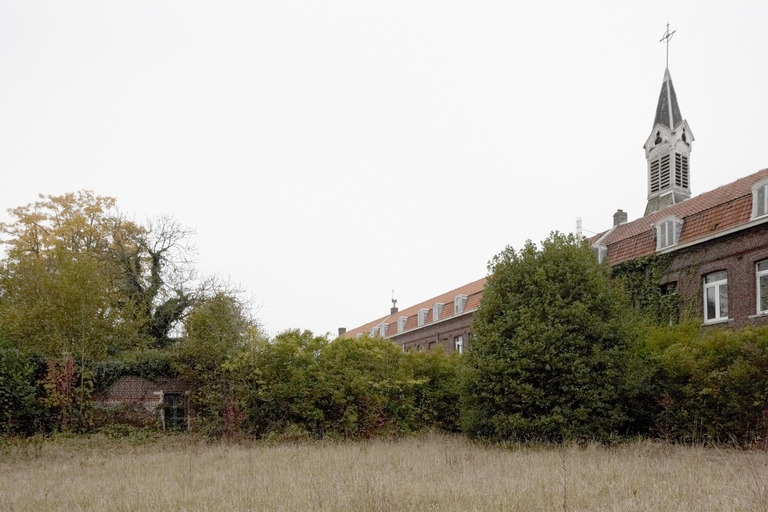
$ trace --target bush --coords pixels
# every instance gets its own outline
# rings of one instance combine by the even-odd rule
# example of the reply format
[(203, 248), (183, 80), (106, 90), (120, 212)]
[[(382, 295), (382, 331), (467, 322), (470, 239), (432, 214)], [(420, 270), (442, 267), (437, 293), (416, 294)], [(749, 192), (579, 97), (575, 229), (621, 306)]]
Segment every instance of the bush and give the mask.
[(538, 247), (529, 241), (519, 253), (509, 247), (494, 258), (489, 266), (490, 274), (478, 312), (474, 316), (472, 349), (467, 355), (468, 370), (464, 396), (463, 426), (470, 435), (502, 440), (557, 440), (569, 438), (605, 439), (626, 431), (630, 422), (631, 407), (627, 382), (635, 334), (624, 296), (611, 280), (607, 267), (599, 264), (587, 244), (573, 236), (554, 233)]
[(290, 330), (277, 335), (273, 341), (262, 341), (232, 361), (229, 372), (243, 411), (247, 413), (247, 428), (250, 433), (259, 436), (297, 436), (324, 437), (369, 438), (375, 436), (404, 434), (427, 428), (457, 429), (458, 357), (435, 352), (427, 354), (405, 354), (398, 346), (387, 340), (365, 336), (358, 338), (340, 338), (331, 342), (308, 331)]
[(661, 386), (654, 430), (660, 435), (680, 441), (691, 442), (708, 441), (746, 443), (765, 442), (768, 438), (768, 327), (748, 328), (738, 331), (723, 329), (717, 329), (701, 333), (698, 325), (689, 323), (678, 327), (654, 329), (647, 342), (653, 363), (661, 369), (660, 378)]
[(38, 399), (38, 391), (37, 381), (40, 376), (42, 365), (40, 358), (11, 347), (0, 340), (0, 433), (7, 435), (30, 435), (43, 429), (45, 422), (45, 411)]

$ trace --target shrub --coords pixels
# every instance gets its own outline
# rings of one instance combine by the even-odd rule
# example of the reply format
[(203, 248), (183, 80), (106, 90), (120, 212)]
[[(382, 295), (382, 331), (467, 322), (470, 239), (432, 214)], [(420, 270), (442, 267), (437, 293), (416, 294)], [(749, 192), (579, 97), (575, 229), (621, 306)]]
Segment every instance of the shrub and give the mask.
[(37, 357), (15, 348), (9, 346), (0, 340), (0, 433), (7, 435), (15, 434), (30, 435), (43, 429), (45, 422), (45, 411), (38, 399), (38, 389), (37, 382), (42, 365), (41, 360)]
[(631, 406), (628, 402), (627, 377), (635, 332), (621, 292), (611, 281), (607, 267), (599, 264), (587, 244), (573, 236), (554, 233), (539, 248), (529, 241), (519, 253), (508, 247), (493, 259), (489, 266), (490, 274), (478, 312), (474, 316), (472, 349), (467, 355), (468, 370), (464, 396), (463, 426), (470, 435), (506, 440), (583, 438), (604, 439), (626, 430), (630, 417)]
[(662, 385), (658, 399), (659, 408), (657, 412), (655, 430), (660, 435), (682, 441), (706, 441), (748, 443), (768, 441), (768, 327), (750, 328), (739, 330), (717, 329), (701, 333), (697, 324), (686, 324), (679, 327), (656, 329), (651, 332), (647, 343), (654, 362), (662, 371), (660, 377)]

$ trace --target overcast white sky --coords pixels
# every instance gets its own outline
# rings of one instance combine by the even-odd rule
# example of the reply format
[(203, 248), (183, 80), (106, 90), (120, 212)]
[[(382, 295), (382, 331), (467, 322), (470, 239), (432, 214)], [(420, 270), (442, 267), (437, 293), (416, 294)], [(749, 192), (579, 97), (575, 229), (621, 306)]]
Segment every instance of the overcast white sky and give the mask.
[(642, 215), (646, 199), (646, 168), (642, 145), (650, 133), (665, 66), (663, 35), (668, 17), (675, 34), (670, 47), (670, 68), (681, 109), (695, 136), (691, 160), (691, 179), (694, 196), (768, 166), (768, 3), (764, 1), (561, 1), (557, 2), (347, 1), (143, 1), (45, 2), (1, 0), (0, 19), (0, 220), (8, 220), (6, 209), (35, 201), (39, 193), (56, 195), (87, 188), (117, 198), (121, 210), (142, 218), (167, 212), (196, 230), (200, 269), (239, 281), (262, 307), (257, 315), (271, 333), (294, 327), (334, 333), (339, 326), (352, 328), (388, 313), (392, 289), (403, 308), (484, 276), (488, 260), (508, 244), (519, 249), (526, 239), (541, 240), (553, 230), (572, 231), (579, 215), (588, 231), (607, 230), (617, 207), (628, 211), (630, 220)]

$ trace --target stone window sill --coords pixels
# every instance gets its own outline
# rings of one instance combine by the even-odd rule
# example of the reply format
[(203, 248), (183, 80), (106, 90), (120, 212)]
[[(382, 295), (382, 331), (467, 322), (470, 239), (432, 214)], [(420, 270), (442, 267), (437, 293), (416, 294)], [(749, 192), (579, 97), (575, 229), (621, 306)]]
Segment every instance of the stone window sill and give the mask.
[(722, 318), (718, 319), (710, 320), (703, 322), (702, 326), (707, 326), (723, 324), (731, 322), (733, 322), (733, 318)]

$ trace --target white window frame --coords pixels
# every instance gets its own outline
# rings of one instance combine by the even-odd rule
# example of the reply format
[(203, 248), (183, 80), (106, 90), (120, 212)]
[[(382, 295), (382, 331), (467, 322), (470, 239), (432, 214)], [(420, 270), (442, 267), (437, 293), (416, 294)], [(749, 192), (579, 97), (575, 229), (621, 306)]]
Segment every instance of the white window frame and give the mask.
[(418, 310), (418, 326), (420, 327), (425, 325), (427, 316), (429, 312), (429, 309), (425, 308), (423, 308)]
[[(756, 290), (757, 294), (756, 299), (756, 308), (758, 316), (768, 314), (768, 299), (765, 308), (762, 308), (761, 293), (761, 277), (768, 277), (768, 260), (763, 260), (755, 263), (756, 277)], [(768, 281), (766, 284), (766, 291), (768, 296)], [(761, 264), (765, 267), (761, 271)]]
[(466, 306), (467, 301), (468, 297), (466, 294), (460, 294), (455, 296), (454, 303), (454, 315), (457, 315), (463, 313)]
[[(727, 271), (723, 270), (707, 274), (703, 276), (703, 297), (704, 317), (705, 323), (716, 323), (728, 320), (728, 292), (727, 288), (728, 282), (727, 275)], [(711, 289), (714, 298), (715, 310), (714, 315), (711, 319), (708, 314), (708, 304), (707, 297)], [(723, 311), (723, 305), (721, 299), (721, 291), (724, 286), (725, 290), (725, 311)], [(706, 280), (710, 278), (714, 279), (722, 273), (725, 277), (709, 282)]]
[(608, 250), (607, 246), (603, 245), (596, 245), (598, 257), (598, 263), (602, 264), (606, 259), (607, 257)]
[(454, 350), (460, 354), (464, 353), (463, 352), (463, 336), (459, 335), (461, 336), (458, 336), (454, 337)]
[(381, 337), (384, 338), (387, 336), (387, 331), (389, 326), (390, 325), (385, 323), (380, 325), (379, 332)]
[(404, 332), (405, 328), (408, 318), (407, 316), (400, 316), (397, 321), (397, 332), (400, 333)]
[(442, 312), (444, 305), (444, 303), (435, 303), (433, 306), (433, 323), (438, 321)]
[(754, 219), (765, 217), (768, 213), (768, 179), (757, 182), (752, 188), (752, 214), (751, 218)]
[(675, 216), (667, 216), (656, 223), (656, 250), (658, 251), (672, 247), (678, 244), (683, 225), (683, 220)]

